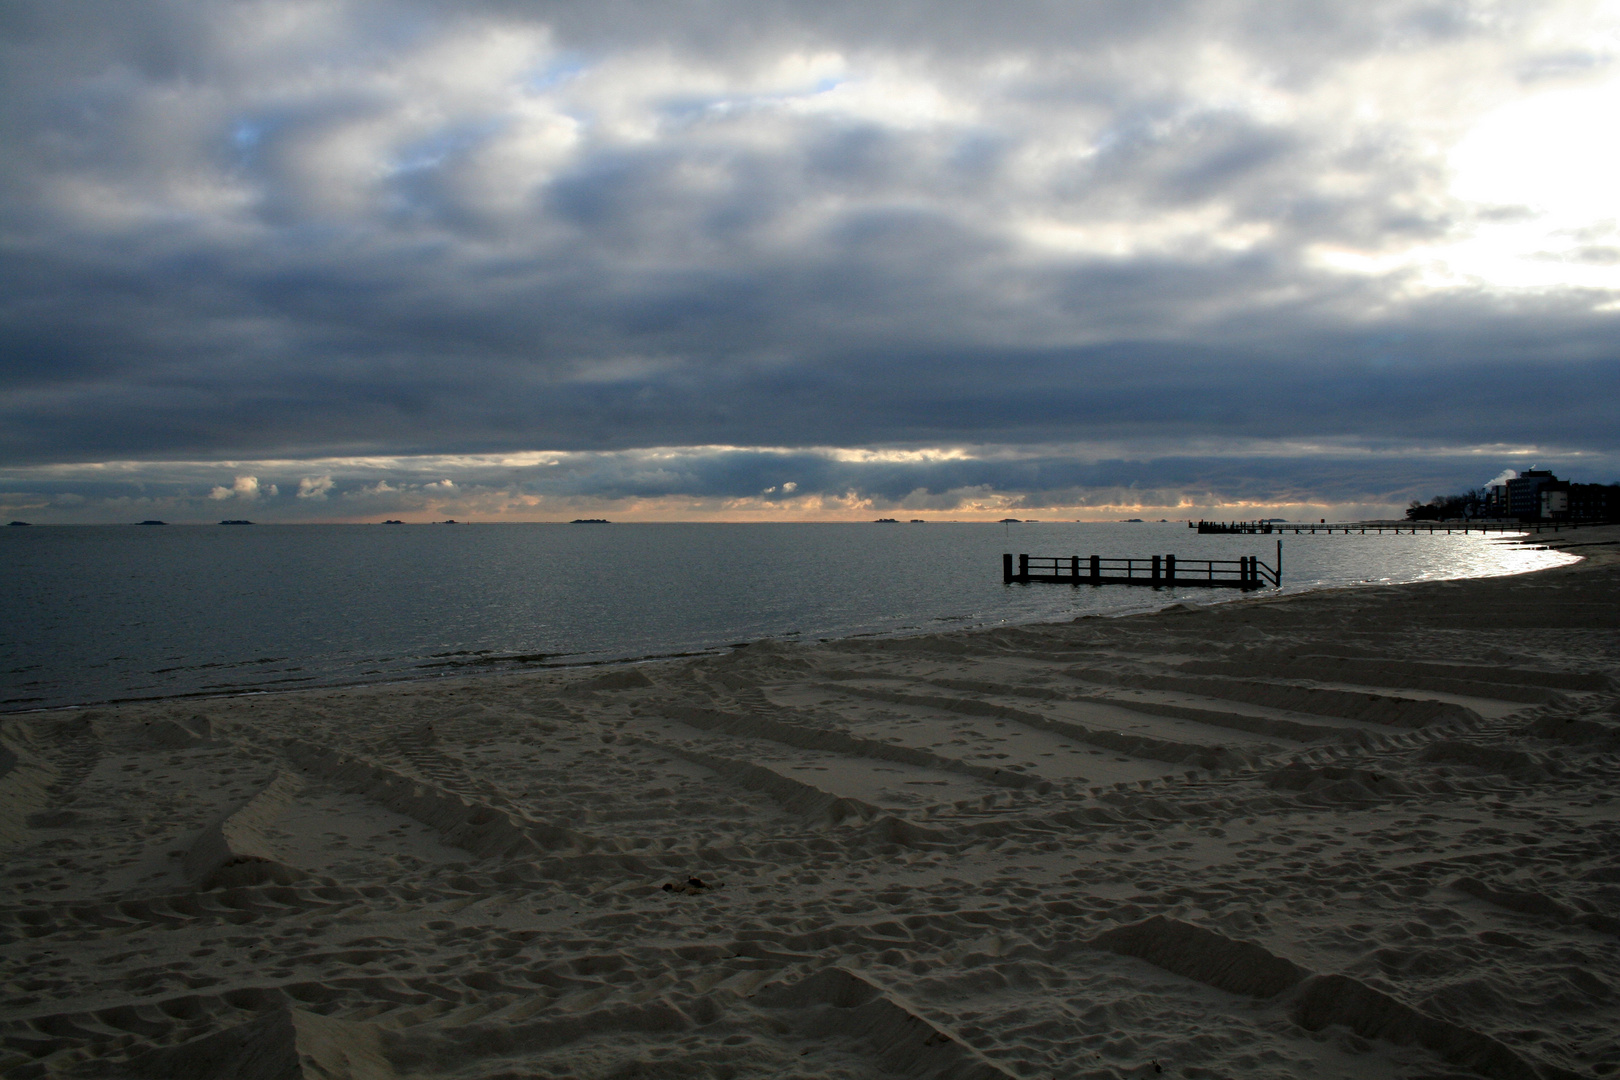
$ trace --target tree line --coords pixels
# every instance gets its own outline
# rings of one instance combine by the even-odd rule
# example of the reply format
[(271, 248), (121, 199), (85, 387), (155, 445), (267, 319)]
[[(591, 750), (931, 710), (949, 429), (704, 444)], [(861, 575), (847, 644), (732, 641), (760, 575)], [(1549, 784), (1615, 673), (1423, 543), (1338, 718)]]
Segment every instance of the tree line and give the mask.
[(1440, 520), (1478, 516), (1486, 504), (1487, 494), (1483, 489), (1475, 488), (1460, 494), (1435, 496), (1426, 503), (1416, 500), (1410, 502), (1405, 513), (1406, 518), (1413, 521)]

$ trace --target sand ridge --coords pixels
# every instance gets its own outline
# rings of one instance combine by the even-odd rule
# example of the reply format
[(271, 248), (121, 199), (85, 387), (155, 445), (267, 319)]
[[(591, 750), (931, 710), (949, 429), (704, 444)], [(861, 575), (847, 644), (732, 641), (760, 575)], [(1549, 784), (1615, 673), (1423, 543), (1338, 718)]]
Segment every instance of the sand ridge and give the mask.
[(7, 1077), (1117, 1077), (1595, 1077), (1620, 1071), (1620, 559), (1591, 531), (1582, 564), (1529, 576), (1242, 600), (1128, 618), (813, 645), (760, 642), (727, 655), (639, 665), (15, 715), (0, 721), (0, 1073)]

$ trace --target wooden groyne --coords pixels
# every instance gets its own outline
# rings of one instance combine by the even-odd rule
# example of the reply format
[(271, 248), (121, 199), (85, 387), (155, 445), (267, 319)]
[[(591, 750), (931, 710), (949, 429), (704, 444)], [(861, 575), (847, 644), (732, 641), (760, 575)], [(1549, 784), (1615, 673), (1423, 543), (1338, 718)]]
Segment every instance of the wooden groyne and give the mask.
[(1052, 583), (1076, 586), (1127, 585), (1155, 587), (1220, 587), (1247, 590), (1280, 586), (1282, 559), (1281, 541), (1279, 539), (1275, 566), (1268, 565), (1255, 556), (1221, 560), (1201, 559), (1179, 559), (1174, 555), (1128, 558), (1106, 558), (1098, 556), (1041, 557), (1024, 554), (1003, 554), (1003, 584)]
[(1335, 534), (1364, 534), (1471, 533), (1515, 533), (1557, 531), (1612, 523), (1601, 521), (1507, 522), (1500, 521), (1404, 522), (1383, 522), (1291, 523), (1262, 521), (1246, 522), (1214, 522), (1201, 520), (1187, 524), (1201, 534)]

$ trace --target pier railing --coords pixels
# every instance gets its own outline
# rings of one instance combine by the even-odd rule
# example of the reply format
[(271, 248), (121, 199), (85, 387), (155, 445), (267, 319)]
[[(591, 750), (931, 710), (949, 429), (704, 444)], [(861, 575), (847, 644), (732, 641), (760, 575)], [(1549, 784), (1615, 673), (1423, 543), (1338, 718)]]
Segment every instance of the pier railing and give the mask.
[(1052, 583), (1079, 585), (1109, 585), (1118, 584), (1157, 587), (1225, 587), (1245, 590), (1281, 586), (1281, 546), (1279, 541), (1276, 565), (1268, 565), (1255, 555), (1233, 559), (1179, 559), (1174, 555), (1122, 558), (1091, 556), (1046, 557), (1022, 555), (1003, 554), (1003, 575), (1005, 584)]
[(1526, 522), (1466, 520), (1457, 521), (1347, 522), (1295, 523), (1291, 522), (1249, 521), (1218, 522), (1201, 520), (1196, 523), (1188, 522), (1189, 528), (1195, 528), (1199, 534), (1284, 534), (1364, 534), (1471, 533), (1521, 533), (1551, 531), (1589, 527), (1613, 523), (1600, 520)]

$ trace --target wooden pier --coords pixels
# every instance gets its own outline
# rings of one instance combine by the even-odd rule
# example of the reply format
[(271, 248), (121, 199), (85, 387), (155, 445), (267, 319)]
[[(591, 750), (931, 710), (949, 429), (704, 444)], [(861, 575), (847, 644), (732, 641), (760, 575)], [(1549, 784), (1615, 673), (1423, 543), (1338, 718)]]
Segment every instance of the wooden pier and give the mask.
[(1218, 587), (1248, 590), (1281, 586), (1282, 542), (1278, 540), (1276, 565), (1270, 567), (1256, 556), (1222, 560), (1193, 559), (1179, 560), (1174, 555), (1128, 558), (1105, 558), (1098, 556), (1042, 557), (1023, 555), (1003, 554), (1003, 584), (1054, 583), (1074, 586), (1129, 585), (1155, 587)]
[(1250, 535), (1295, 534), (1380, 534), (1489, 533), (1521, 533), (1566, 530), (1612, 523), (1600, 521), (1511, 522), (1499, 521), (1382, 522), (1292, 523), (1260, 521), (1250, 522), (1213, 522), (1201, 520), (1187, 524), (1201, 534), (1241, 534)]

